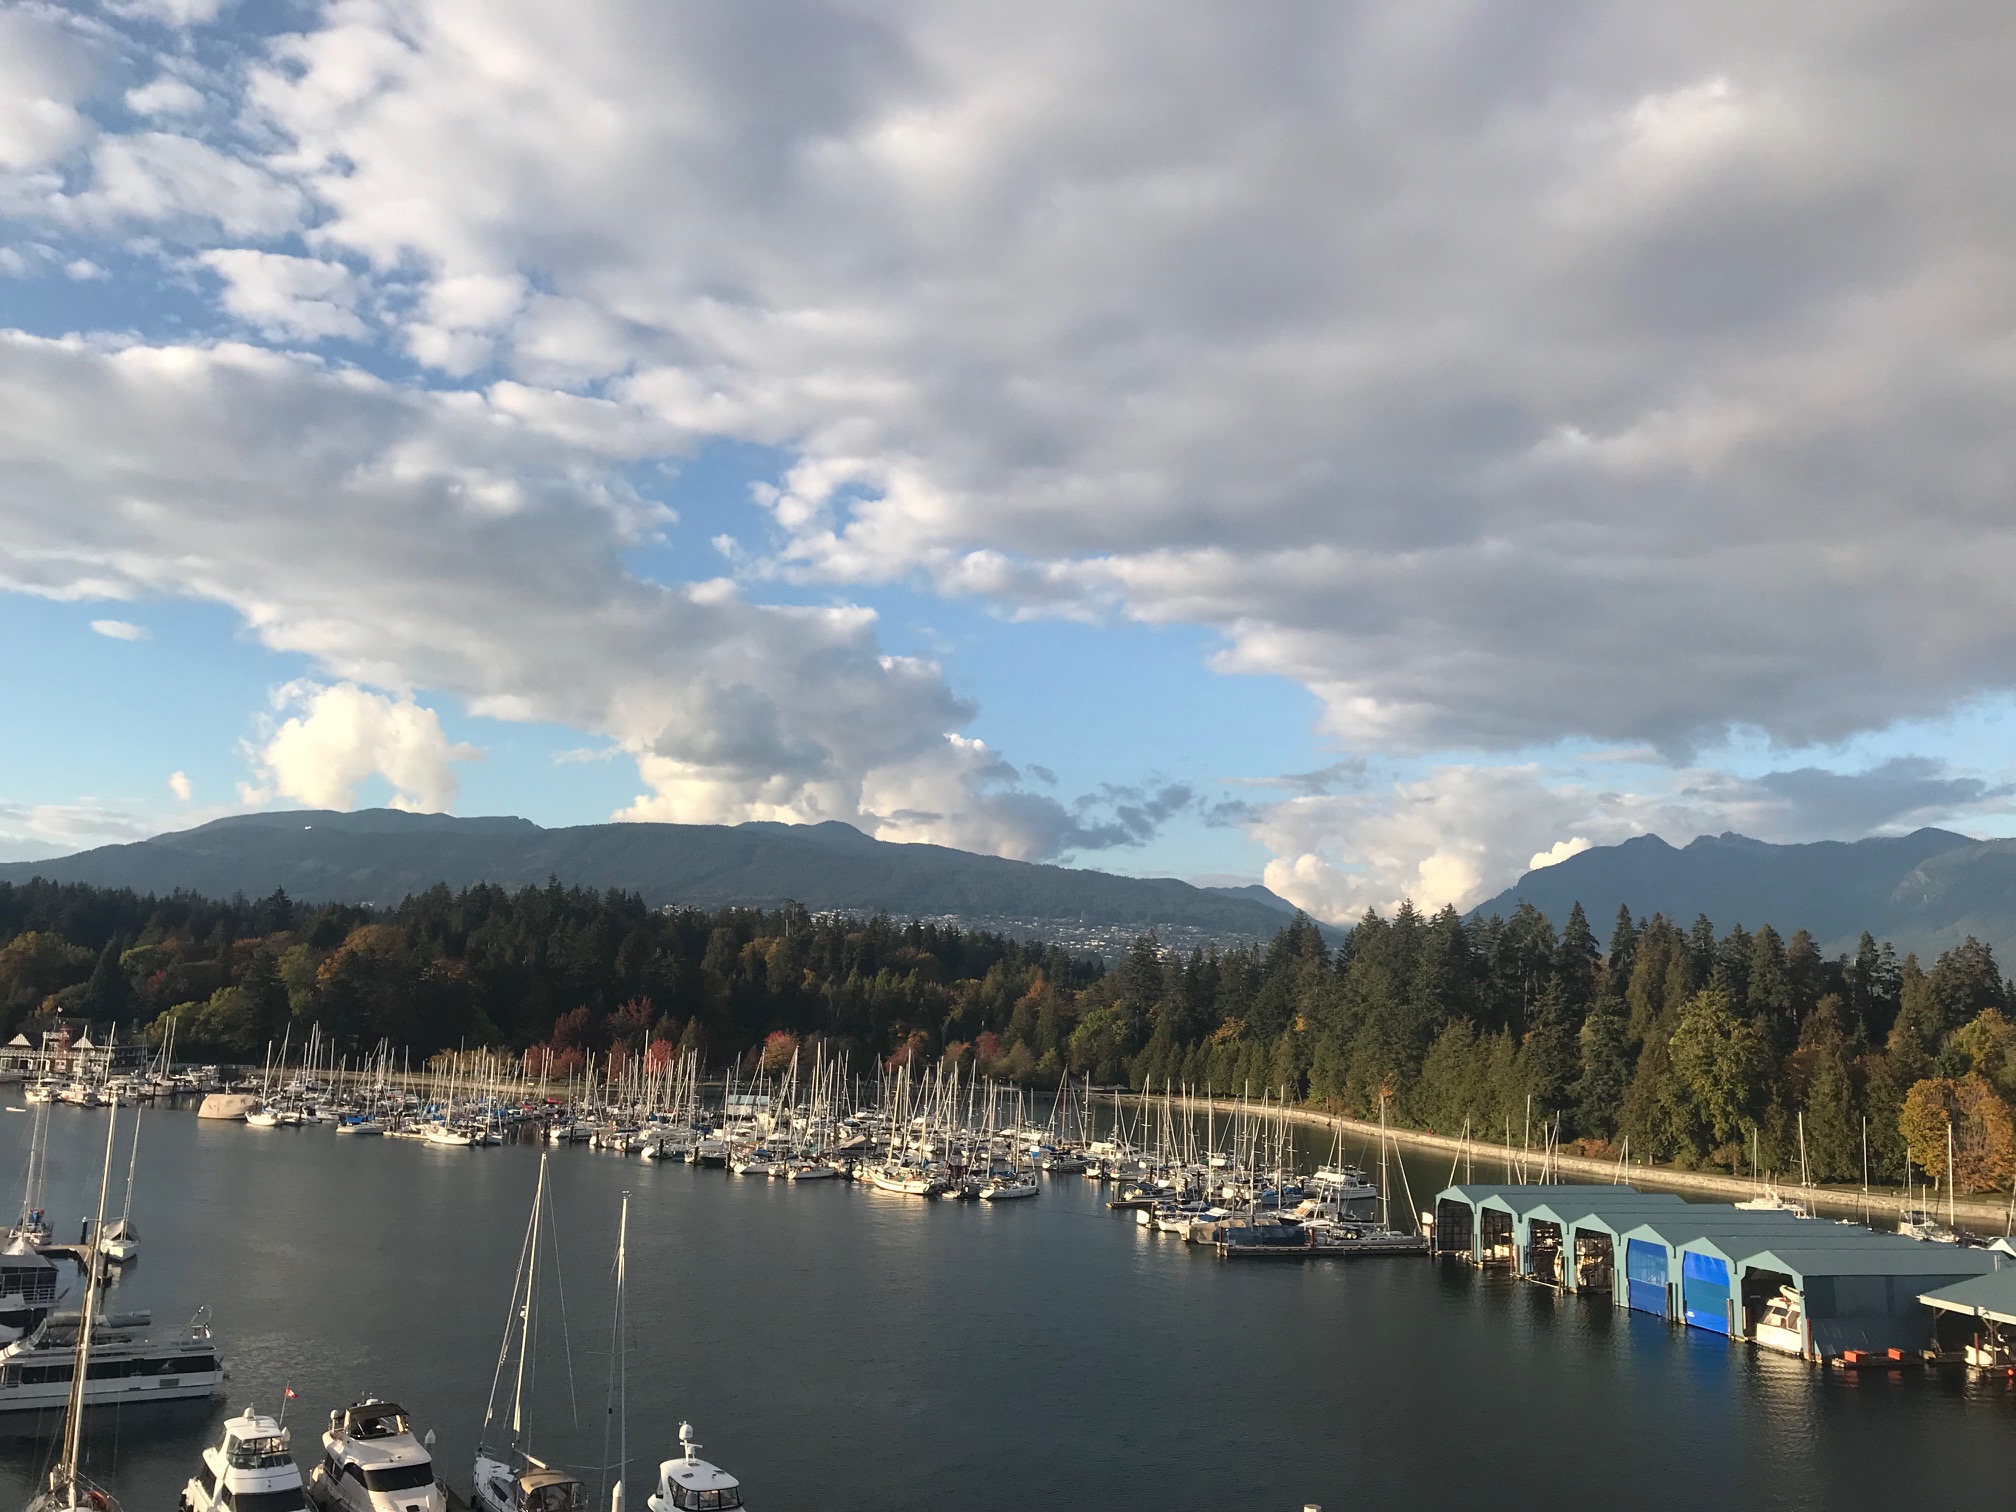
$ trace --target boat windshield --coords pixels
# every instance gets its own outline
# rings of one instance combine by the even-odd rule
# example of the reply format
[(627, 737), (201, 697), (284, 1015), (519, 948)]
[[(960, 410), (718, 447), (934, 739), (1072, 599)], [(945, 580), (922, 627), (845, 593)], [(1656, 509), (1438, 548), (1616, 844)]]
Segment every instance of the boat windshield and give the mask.
[(564, 1481), (523, 1489), (519, 1504), (521, 1512), (587, 1512), (587, 1488), (580, 1481)]
[(723, 1512), (743, 1506), (739, 1487), (701, 1490), (675, 1485), (673, 1489), (672, 1504), (675, 1508), (687, 1509), (691, 1512)]
[(408, 1424), (402, 1411), (396, 1408), (374, 1412), (360, 1412), (353, 1416), (348, 1428), (348, 1437), (360, 1440), (369, 1440), (399, 1435), (408, 1431)]
[(374, 1492), (393, 1492), (431, 1487), (434, 1481), (431, 1460), (423, 1460), (411, 1464), (380, 1468), (365, 1468), (362, 1473), (367, 1490)]
[(290, 1462), (289, 1446), (285, 1438), (272, 1437), (233, 1441), (227, 1460), (233, 1468), (265, 1468)]

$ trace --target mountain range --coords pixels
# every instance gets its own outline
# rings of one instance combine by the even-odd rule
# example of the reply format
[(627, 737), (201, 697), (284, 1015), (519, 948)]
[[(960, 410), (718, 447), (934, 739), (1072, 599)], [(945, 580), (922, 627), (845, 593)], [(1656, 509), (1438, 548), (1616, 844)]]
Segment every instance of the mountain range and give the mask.
[(1769, 923), (1785, 935), (1804, 927), (1828, 953), (1853, 949), (1862, 930), (1928, 960), (1971, 935), (1994, 947), (2005, 963), (2016, 958), (2016, 840), (1980, 840), (1941, 829), (1926, 828), (1901, 836), (1802, 844), (1771, 844), (1733, 833), (1700, 837), (1679, 848), (1652, 834), (1589, 850), (1525, 875), (1510, 888), (1479, 905), (1474, 916), (1505, 915), (1526, 901), (1559, 924), (1578, 900), (1601, 941), (1621, 904), (1643, 918), (1659, 911), (1684, 927), (1704, 913), (1720, 929)]
[(939, 846), (880, 842), (841, 822), (794, 826), (762, 822), (733, 826), (615, 823), (548, 829), (515, 817), (459, 817), (376, 809), (348, 812), (314, 810), (245, 814), (130, 844), (104, 846), (58, 859), (0, 864), (0, 882), (36, 877), (162, 894), (180, 888), (211, 896), (260, 896), (280, 887), (299, 900), (390, 904), (440, 883), (458, 889), (484, 881), (514, 888), (548, 882), (634, 891), (652, 905), (777, 906), (794, 899), (816, 910), (885, 911), (899, 917), (952, 917), (978, 925), (1050, 929), (1068, 942), (1085, 943), (1087, 929), (1171, 929), (1181, 938), (1270, 938), (1293, 909), (1264, 888), (1201, 888), (1173, 878), (1140, 878), (977, 855)]

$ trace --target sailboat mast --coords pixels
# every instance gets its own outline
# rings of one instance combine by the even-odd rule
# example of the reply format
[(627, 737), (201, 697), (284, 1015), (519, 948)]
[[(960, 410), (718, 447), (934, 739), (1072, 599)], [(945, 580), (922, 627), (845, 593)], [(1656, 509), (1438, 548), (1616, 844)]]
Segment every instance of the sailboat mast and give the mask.
[(141, 1106), (136, 1100), (135, 1107), (134, 1134), (129, 1163), (129, 1169), (121, 1220), (122, 1224), (130, 1223), (132, 1201), (137, 1169), (137, 1156), (139, 1139)]
[(521, 1312), (521, 1337), (514, 1387), (512, 1426), (514, 1440), (522, 1434), (522, 1409), (524, 1378), (529, 1342), (540, 1227), (546, 1171), (547, 1155), (542, 1151), (537, 1179), (526, 1273), (526, 1283)]
[(95, 1321), (99, 1266), (97, 1245), (104, 1218), (115, 1143), (116, 1105), (108, 1115), (108, 1134), (94, 1223), (88, 1246), (82, 1246), (86, 1283), (69, 1398), (63, 1456), (55, 1474), (69, 1487), (68, 1504), (73, 1507), (78, 1505), (75, 1489), (85, 1403), (91, 1333)]

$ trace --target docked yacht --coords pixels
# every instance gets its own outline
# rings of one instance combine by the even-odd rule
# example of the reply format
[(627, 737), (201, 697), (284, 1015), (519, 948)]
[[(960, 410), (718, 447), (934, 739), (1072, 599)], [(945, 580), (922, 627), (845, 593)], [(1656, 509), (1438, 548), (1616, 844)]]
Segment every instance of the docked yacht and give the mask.
[(718, 1168), (726, 1165), (729, 1157), (729, 1148), (726, 1141), (716, 1135), (710, 1134), (701, 1138), (693, 1148), (692, 1162), (701, 1166)]
[(200, 1468), (183, 1489), (179, 1512), (306, 1512), (303, 1477), (291, 1453), (289, 1431), (274, 1418), (249, 1409), (224, 1423), (222, 1443), (203, 1450)]
[(1769, 1299), (1753, 1329), (1753, 1338), (1759, 1345), (1798, 1355), (1806, 1353), (1800, 1293), (1790, 1286), (1782, 1286), (1777, 1294)]
[(17, 1236), (0, 1251), (0, 1341), (13, 1342), (41, 1323), (55, 1307), (62, 1293), (57, 1263), (39, 1252), (32, 1241)]
[(697, 1457), (698, 1443), (694, 1441), (690, 1424), (682, 1422), (678, 1431), (684, 1457), (661, 1462), (657, 1488), (647, 1500), (648, 1512), (720, 1512), (743, 1507), (739, 1482), (732, 1475)]
[(472, 1505), (476, 1512), (589, 1512), (589, 1492), (582, 1480), (527, 1455), (516, 1468), (492, 1460), (490, 1475), (484, 1475), (485, 1461), (479, 1458), (477, 1466), (478, 1474)]
[(278, 1110), (270, 1107), (260, 1106), (247, 1110), (243, 1120), (248, 1126), (258, 1128), (276, 1128), (281, 1126), (281, 1116)]
[[(86, 1405), (213, 1397), (225, 1378), (210, 1329), (207, 1308), (181, 1329), (161, 1341), (148, 1336), (152, 1315), (146, 1311), (101, 1315), (93, 1320), (90, 1343), (91, 1369), (85, 1384)], [(0, 1349), (0, 1412), (40, 1410), (62, 1404), (69, 1397), (81, 1315), (68, 1311), (51, 1313), (23, 1337)]]
[(447, 1512), (447, 1497), (436, 1477), (430, 1451), (412, 1431), (409, 1415), (400, 1405), (373, 1398), (330, 1413), (330, 1427), (322, 1438), (324, 1457), (311, 1473), (309, 1483), (316, 1500), (334, 1512)]
[(1040, 1189), (1036, 1176), (1031, 1172), (1015, 1172), (1017, 1173), (996, 1175), (985, 1183), (979, 1194), (984, 1201), (999, 1201), (1032, 1198), (1039, 1195)]
[(385, 1133), (385, 1126), (375, 1118), (366, 1116), (344, 1118), (336, 1127), (336, 1133), (340, 1135), (364, 1135), (379, 1136)]
[(23, 1096), (28, 1104), (50, 1104), (59, 1100), (64, 1084), (55, 1078), (45, 1078), (25, 1087)]

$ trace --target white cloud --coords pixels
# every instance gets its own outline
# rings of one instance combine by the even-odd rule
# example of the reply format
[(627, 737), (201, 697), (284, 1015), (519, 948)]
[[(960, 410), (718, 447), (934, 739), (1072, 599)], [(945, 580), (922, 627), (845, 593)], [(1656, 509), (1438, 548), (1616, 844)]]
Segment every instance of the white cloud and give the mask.
[(187, 81), (170, 74), (162, 74), (148, 83), (129, 90), (123, 98), (127, 108), (137, 114), (148, 116), (187, 116), (201, 113), (205, 106), (204, 95)]
[(1512, 14), (1484, 31), (1465, 9), (1247, 15), (1103, 6), (1041, 28), (968, 7), (715, 14), (582, 3), (561, 23), (537, 0), (360, 1), (280, 46), (251, 96), (320, 206), (322, 242), (427, 280), (405, 342), (419, 360), (458, 373), (501, 359), (542, 382), (601, 385), (682, 430), (788, 447), (798, 461), (768, 502), (786, 541), (777, 568), (845, 582), (915, 576), (1024, 611), (1207, 624), (1227, 638), (1221, 670), (1293, 677), (1324, 701), (1323, 729), (1360, 748), (1514, 750), (1580, 734), (1683, 751), (1744, 724), (1796, 743), (1835, 738), (2010, 685), (2016, 638), (2000, 605), (2016, 545), (1999, 520), (2003, 410), (2016, 393), (1999, 341), (2016, 258), (1995, 206), (2016, 202), (2016, 169), (1998, 149), (2016, 38), (1886, 23), (1883, 9), (1782, 18), (1739, 6), (1596, 12), (1572, 29)]
[(1527, 871), (1539, 870), (1557, 864), (1591, 848), (1592, 842), (1581, 835), (1556, 842), (1546, 850), (1534, 854), (1527, 863)]
[(131, 642), (151, 639), (151, 633), (146, 627), (126, 621), (111, 619), (97, 619), (90, 622), (90, 628), (96, 633), (104, 637)]
[(15, 860), (43, 859), (106, 844), (116, 844), (142, 839), (155, 832), (147, 819), (129, 806), (86, 797), (71, 803), (28, 805), (0, 802), (0, 859)]
[(0, 185), (7, 173), (43, 169), (90, 140), (95, 128), (80, 108), (98, 86), (102, 61), (87, 28), (51, 7), (20, 6), (0, 10)]
[(452, 764), (480, 757), (474, 746), (450, 742), (435, 711), (418, 705), (411, 697), (392, 698), (346, 683), (328, 687), (298, 684), (282, 690), (281, 706), (297, 706), (303, 711), (286, 719), (257, 752), (256, 763), (263, 783), (273, 794), (319, 808), (348, 809), (353, 805), (358, 784), (381, 777), (395, 789), (391, 807), (438, 813), (452, 809), (458, 787)]
[(526, 392), (418, 394), (357, 373), (242, 346), (101, 348), (0, 333), (0, 474), (14, 479), (0, 552), (0, 586), (59, 598), (187, 596), (231, 606), (266, 647), (310, 658), (335, 684), (260, 746), (261, 784), (302, 801), (336, 801), (375, 770), (416, 803), (443, 801), (455, 755), (411, 690), (431, 688), (484, 716), (559, 724), (605, 738), (636, 758), (647, 788), (633, 816), (731, 822), (757, 817), (834, 818), (922, 833), (925, 800), (945, 810), (932, 835), (1037, 855), (1048, 845), (1125, 843), (1136, 832), (1061, 813), (1050, 799), (1028, 808), (1028, 833), (1012, 832), (1014, 773), (983, 747), (945, 739), (972, 715), (932, 663), (884, 654), (867, 610), (765, 606), (735, 592), (660, 587), (629, 574), (621, 554), (672, 526), (668, 512), (631, 492), (604, 455), (571, 439), (623, 442), (624, 436), (532, 401)]
[(205, 23), (216, 19), (233, 0), (108, 0), (109, 7), (116, 12), (156, 21), (166, 25), (181, 27)]
[(296, 228), (307, 205), (301, 191), (257, 165), (191, 137), (158, 131), (101, 138), (93, 151), (88, 188), (76, 195), (52, 199), (52, 210), (84, 228), (110, 227), (126, 221), (213, 223), (232, 236), (277, 236)]
[(102, 280), (108, 276), (104, 268), (88, 258), (75, 258), (66, 263), (63, 270), (66, 276), (72, 280), (80, 282)]
[(185, 772), (177, 770), (169, 775), (168, 785), (175, 798), (185, 804), (191, 800), (193, 793), (193, 785)]
[(203, 252), (197, 260), (225, 281), (222, 303), (227, 312), (255, 326), (269, 336), (312, 342), (330, 337), (363, 338), (366, 327), (354, 312), (359, 293), (349, 270), (337, 263), (248, 249), (220, 249)]

